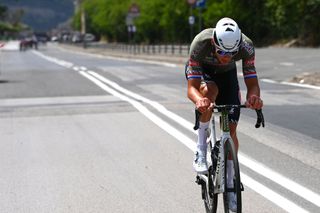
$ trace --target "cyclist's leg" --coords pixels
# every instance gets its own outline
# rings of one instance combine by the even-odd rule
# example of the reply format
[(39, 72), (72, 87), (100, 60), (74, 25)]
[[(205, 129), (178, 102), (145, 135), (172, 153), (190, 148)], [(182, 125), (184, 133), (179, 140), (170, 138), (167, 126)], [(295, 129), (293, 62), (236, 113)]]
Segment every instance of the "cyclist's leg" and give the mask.
[[(207, 130), (209, 126), (210, 119), (212, 115), (212, 111), (209, 110), (201, 114), (199, 125), (198, 133), (197, 148), (196, 154), (194, 162), (194, 169), (199, 173), (207, 172), (208, 169), (206, 157), (207, 153)], [(200, 87), (199, 89), (201, 93), (204, 97), (206, 97), (213, 102), (214, 102), (215, 98), (217, 95), (218, 91), (217, 87), (214, 82), (203, 82)]]
[[(217, 82), (219, 85), (219, 93), (215, 103), (219, 104), (232, 104), (236, 105), (240, 104), (240, 95), (238, 82), (236, 69), (235, 69), (227, 73), (222, 74)], [(240, 115), (240, 109), (231, 109), (231, 113), (229, 115), (229, 120), (230, 134), (233, 140), (235, 147), (235, 151), (237, 154), (238, 146), (238, 140), (236, 132), (237, 125)], [(238, 165), (234, 165), (234, 160), (230, 152), (229, 154), (226, 166), (227, 188), (233, 188), (234, 186), (235, 167), (238, 168)], [(234, 209), (233, 207), (237, 205), (237, 197), (235, 193), (228, 193), (230, 208)]]
[[(228, 72), (217, 76), (219, 77), (216, 80), (216, 81), (219, 87), (219, 93), (217, 97), (216, 102), (218, 104), (227, 104), (238, 105), (241, 103), (240, 98), (241, 100), (239, 86), (237, 77), (237, 73), (236, 68), (232, 70)], [(237, 151), (239, 146), (237, 135), (236, 133), (237, 125), (240, 115), (240, 109), (231, 109), (231, 113), (229, 115), (229, 121), (230, 133), (236, 148)]]

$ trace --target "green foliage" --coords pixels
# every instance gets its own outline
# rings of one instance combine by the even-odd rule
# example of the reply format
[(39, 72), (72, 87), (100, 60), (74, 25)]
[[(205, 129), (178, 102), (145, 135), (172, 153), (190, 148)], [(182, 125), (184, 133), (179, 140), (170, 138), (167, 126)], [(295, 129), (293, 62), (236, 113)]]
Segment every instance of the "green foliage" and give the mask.
[(150, 43), (173, 42), (183, 42), (187, 41), (189, 35), (188, 16), (188, 6), (185, 1), (177, 0), (166, 1), (160, 0), (147, 1), (145, 0), (138, 1), (138, 5), (140, 5), (140, 16), (136, 19), (135, 23), (137, 27), (137, 32), (138, 40)]
[[(127, 35), (126, 31), (125, 20), (126, 15), (129, 5), (129, 0), (123, 0), (120, 2), (117, 0), (83, 0), (83, 5), (82, 5), (86, 12), (86, 21), (87, 31), (90, 32), (106, 36), (109, 40), (114, 41), (124, 41)], [(80, 10), (76, 15), (74, 21), (74, 25), (80, 30)]]
[[(236, 20), (243, 32), (251, 38), (257, 45), (266, 45), (281, 40), (299, 39), (300, 43), (306, 45), (320, 45), (320, 34), (317, 32), (320, 25), (320, 0), (217, 0), (207, 0), (206, 8), (202, 12), (203, 28), (214, 27), (217, 21), (223, 17), (230, 17)], [(190, 27), (188, 23), (188, 18), (191, 13), (191, 9), (186, 0), (170, 0), (172, 1), (158, 0), (83, 0), (83, 5), (87, 14), (87, 26), (91, 32), (107, 37), (111, 41), (119, 41), (123, 42), (128, 41), (128, 33), (125, 19), (131, 4), (136, 3), (140, 9), (140, 16), (134, 20), (137, 31), (134, 38), (135, 42), (146, 43), (162, 43), (166, 42), (183, 43), (190, 43)], [(199, 32), (199, 27), (198, 23), (200, 14), (198, 9), (194, 8), (192, 12), (196, 19), (194, 29), (195, 34)], [(74, 18), (75, 27), (80, 27), (80, 17), (78, 13)]]
[(0, 5), (0, 20), (4, 20), (7, 12), (8, 8), (5, 6)]

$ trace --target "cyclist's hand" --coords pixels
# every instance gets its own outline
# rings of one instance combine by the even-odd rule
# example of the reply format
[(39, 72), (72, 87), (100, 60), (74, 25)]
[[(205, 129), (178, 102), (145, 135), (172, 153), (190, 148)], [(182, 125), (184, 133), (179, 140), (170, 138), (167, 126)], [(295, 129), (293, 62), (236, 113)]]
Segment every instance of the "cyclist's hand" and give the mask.
[(203, 113), (207, 111), (208, 110), (212, 110), (213, 106), (213, 104), (208, 98), (204, 97), (200, 99), (196, 102), (196, 108), (200, 111), (198, 112)]
[(260, 109), (263, 107), (263, 103), (262, 99), (259, 96), (253, 95), (251, 96), (247, 99), (247, 100), (245, 104), (247, 108), (256, 109)]

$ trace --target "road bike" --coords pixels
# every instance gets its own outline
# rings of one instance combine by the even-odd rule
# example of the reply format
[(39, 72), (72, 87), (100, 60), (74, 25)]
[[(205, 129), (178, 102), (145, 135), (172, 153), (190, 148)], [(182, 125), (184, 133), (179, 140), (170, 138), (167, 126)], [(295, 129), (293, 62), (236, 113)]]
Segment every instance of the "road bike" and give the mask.
[[(214, 107), (212, 117), (210, 122), (211, 124), (207, 131), (208, 154), (207, 155), (208, 172), (205, 174), (197, 174), (195, 182), (201, 186), (202, 197), (205, 207), (207, 213), (216, 213), (218, 204), (218, 194), (223, 194), (224, 212), (228, 213), (230, 212), (228, 204), (228, 192), (233, 192), (236, 194), (237, 202), (237, 213), (241, 213), (242, 209), (242, 202), (241, 193), (244, 189), (240, 177), (240, 170), (235, 146), (230, 134), (229, 121), (229, 115), (231, 110), (238, 108), (246, 108), (246, 105), (218, 105)], [(226, 181), (227, 179), (227, 161), (228, 159), (233, 161), (234, 168), (233, 187), (227, 187)], [(257, 116), (257, 122), (255, 126), (257, 129), (262, 125), (264, 128), (264, 117), (261, 110), (256, 110)], [(217, 140), (215, 115), (220, 115), (220, 124), (221, 134), (220, 139)], [(199, 128), (200, 113), (197, 109), (195, 113), (196, 116), (194, 130)]]

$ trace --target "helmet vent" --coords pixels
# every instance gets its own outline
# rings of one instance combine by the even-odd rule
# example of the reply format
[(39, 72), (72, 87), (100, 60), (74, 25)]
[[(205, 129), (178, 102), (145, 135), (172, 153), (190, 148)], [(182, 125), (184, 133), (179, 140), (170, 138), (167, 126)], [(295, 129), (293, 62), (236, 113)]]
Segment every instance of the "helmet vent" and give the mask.
[(229, 31), (234, 32), (234, 30), (228, 27), (225, 31)]
[(236, 26), (232, 23), (226, 23), (222, 25), (224, 26), (231, 25), (232, 26)]

